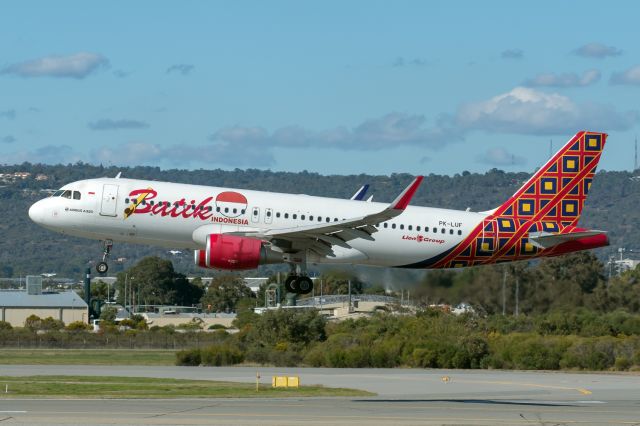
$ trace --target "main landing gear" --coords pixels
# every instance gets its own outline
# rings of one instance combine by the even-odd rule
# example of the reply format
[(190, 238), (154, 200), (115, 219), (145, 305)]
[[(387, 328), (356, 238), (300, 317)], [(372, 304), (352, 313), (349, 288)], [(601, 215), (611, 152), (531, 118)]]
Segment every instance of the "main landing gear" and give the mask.
[(99, 274), (105, 274), (108, 270), (109, 267), (107, 261), (113, 246), (113, 241), (108, 239), (103, 241), (103, 256), (102, 261), (97, 264), (95, 268)]
[(285, 281), (285, 288), (287, 292), (298, 294), (306, 294), (310, 293), (313, 289), (313, 283), (311, 279), (307, 276), (289, 275)]

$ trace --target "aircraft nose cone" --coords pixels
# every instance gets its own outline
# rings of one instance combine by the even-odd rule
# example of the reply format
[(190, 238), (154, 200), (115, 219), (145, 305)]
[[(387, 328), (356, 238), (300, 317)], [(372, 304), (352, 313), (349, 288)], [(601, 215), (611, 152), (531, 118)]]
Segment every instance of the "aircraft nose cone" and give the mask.
[(38, 202), (35, 202), (30, 208), (28, 214), (32, 221), (39, 224), (43, 222), (44, 214), (42, 203)]

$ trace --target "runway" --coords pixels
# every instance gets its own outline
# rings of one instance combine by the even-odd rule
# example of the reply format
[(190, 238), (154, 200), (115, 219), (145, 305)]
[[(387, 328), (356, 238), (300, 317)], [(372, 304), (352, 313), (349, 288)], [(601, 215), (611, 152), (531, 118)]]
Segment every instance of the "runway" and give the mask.
[(262, 381), (267, 386), (272, 375), (299, 375), (303, 384), (322, 384), (326, 386), (359, 388), (377, 393), (377, 397), (365, 398), (222, 399), (132, 400), (65, 400), (3, 399), (0, 395), (0, 421), (4, 424), (46, 425), (50, 424), (187, 425), (214, 424), (264, 424), (268, 425), (321, 424), (407, 425), (412, 424), (446, 425), (471, 424), (493, 425), (500, 424), (640, 424), (640, 376), (636, 375), (493, 371), (477, 370), (349, 369), (259, 368), (235, 367), (215, 368), (193, 367), (28, 366), (0, 366), (0, 375), (105, 375), (155, 377), (253, 382), (257, 371), (261, 373)]

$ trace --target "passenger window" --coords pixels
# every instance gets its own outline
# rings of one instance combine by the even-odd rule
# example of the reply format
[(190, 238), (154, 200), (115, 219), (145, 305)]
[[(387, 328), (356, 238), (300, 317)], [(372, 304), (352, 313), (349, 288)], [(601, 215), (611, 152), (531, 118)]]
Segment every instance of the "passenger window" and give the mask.
[(293, 214), (292, 217), (293, 219), (297, 219), (297, 214)]
[(404, 229), (404, 225), (402, 224), (401, 223), (399, 227), (402, 231)]
[(337, 222), (338, 220), (338, 218), (334, 218), (334, 222)]
[(385, 222), (383, 225), (384, 228), (387, 228), (388, 226), (389, 225)]
[(288, 213), (285, 213), (284, 216), (285, 219), (288, 219), (289, 215)]
[(241, 212), (241, 214), (245, 214), (246, 210), (247, 209), (242, 209)]
[(208, 206), (208, 211), (211, 212), (212, 212), (213, 209), (212, 206)]
[(125, 199), (125, 204), (129, 204), (130, 203), (130, 199), (128, 198)]
[(458, 230), (458, 235), (462, 235), (462, 231), (460, 230)]
[(412, 230), (412, 225), (408, 225), (408, 230)]
[(392, 229), (396, 229), (396, 224), (394, 224), (396, 223), (392, 224)]
[(421, 226), (417, 226), (416, 229), (418, 232), (421, 231)]
[(277, 212), (276, 215), (277, 218), (280, 218), (281, 215), (280, 212)]
[(224, 212), (227, 213), (229, 212), (229, 208), (227, 207), (225, 207)]
[(442, 235), (443, 234), (445, 234), (445, 230), (443, 227), (441, 230)]
[[(271, 211), (269, 210), (267, 210), (266, 215), (267, 217), (271, 217)], [(235, 214), (235, 211), (234, 212)]]
[(311, 214), (309, 217), (310, 222), (311, 221), (315, 220), (314, 219), (314, 218)]
[(318, 218), (318, 222), (321, 222), (322, 221), (322, 217), (319, 216)]
[(235, 208), (233, 208), (233, 214), (236, 214), (237, 213), (237, 209)]
[(434, 234), (438, 232), (436, 228), (434, 226), (433, 231)]
[(305, 217), (305, 215), (301, 215), (301, 220), (305, 220), (306, 215)]
[(450, 231), (451, 236), (452, 235), (454, 234), (454, 230), (452, 228)]
[(328, 216), (326, 219), (327, 224), (329, 221), (330, 223), (330, 219)]

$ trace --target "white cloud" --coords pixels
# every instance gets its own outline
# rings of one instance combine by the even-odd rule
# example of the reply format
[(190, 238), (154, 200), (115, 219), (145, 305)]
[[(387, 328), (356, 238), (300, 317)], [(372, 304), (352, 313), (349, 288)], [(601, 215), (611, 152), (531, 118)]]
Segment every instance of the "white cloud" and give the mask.
[(525, 81), (524, 85), (531, 87), (584, 87), (595, 83), (601, 79), (601, 73), (597, 70), (594, 69), (586, 71), (581, 77), (574, 73), (557, 74), (551, 73), (541, 73), (532, 78)]
[(5, 118), (11, 120), (15, 119), (16, 115), (16, 111), (13, 109), (7, 109), (9, 110), (0, 111), (0, 118)]
[(85, 52), (82, 52), (71, 55), (65, 56), (48, 56), (10, 65), (1, 70), (0, 74), (11, 74), (26, 78), (31, 77), (41, 77), (45, 76), (49, 77), (66, 78), (82, 79), (97, 70), (108, 66), (109, 62), (104, 56), (98, 54)]
[(83, 160), (83, 156), (78, 153), (72, 148), (66, 145), (48, 145), (30, 150), (26, 150), (26, 149), (4, 155), (2, 158), (3, 163), (8, 164), (19, 164), (24, 162), (50, 164), (72, 164)]
[(599, 43), (590, 43), (579, 47), (572, 52), (576, 55), (584, 57), (596, 58), (600, 59), (608, 57), (618, 56), (622, 54), (621, 50), (613, 46), (607, 46), (603, 44)]
[(191, 73), (195, 67), (194, 65), (190, 64), (174, 64), (167, 68), (166, 72), (167, 74), (172, 73), (178, 73), (182, 75), (187, 75)]
[(620, 72), (614, 72), (611, 77), (610, 84), (617, 85), (640, 85), (640, 65), (636, 66)]
[(120, 119), (116, 120), (110, 119), (100, 119), (93, 122), (88, 123), (88, 127), (93, 130), (109, 130), (132, 129), (141, 129), (148, 128), (149, 124), (141, 121), (129, 119)]
[(427, 61), (423, 59), (420, 58), (406, 59), (403, 57), (398, 57), (393, 61), (392, 66), (395, 67), (401, 67), (410, 66), (419, 67), (427, 65)]
[(513, 59), (518, 60), (523, 58), (524, 56), (524, 52), (520, 49), (508, 49), (501, 52), (501, 58), (506, 59)]
[(428, 146), (432, 148), (438, 148), (448, 142), (460, 140), (462, 135), (457, 134), (456, 130), (450, 127), (450, 121), (447, 116), (440, 117), (431, 127), (427, 126), (427, 121), (424, 116), (393, 112), (377, 118), (369, 119), (352, 128), (342, 126), (319, 131), (308, 130), (298, 126), (289, 126), (280, 128), (270, 133), (262, 127), (245, 127), (237, 126), (220, 129), (210, 137), (210, 141), (244, 145), (253, 144), (263, 148), (274, 147), (284, 147), (303, 148), (308, 147), (347, 150), (379, 150), (392, 148), (401, 145), (407, 145)]
[(478, 157), (478, 162), (495, 166), (509, 166), (522, 165), (526, 164), (526, 159), (522, 157), (513, 154), (509, 152), (505, 149), (501, 147), (488, 149), (485, 153)]
[(94, 162), (106, 164), (134, 166), (139, 165), (146, 165), (157, 166), (161, 164), (178, 168), (186, 168), (198, 166), (267, 167), (276, 163), (272, 154), (264, 150), (247, 149), (231, 144), (201, 145), (173, 145), (165, 147), (160, 145), (143, 142), (131, 142), (115, 146), (104, 146), (93, 149), (90, 154)]
[(556, 93), (547, 93), (524, 87), (517, 87), (509, 92), (494, 97), (485, 101), (464, 104), (458, 110), (456, 117), (456, 124), (465, 131), (478, 130), (499, 133), (507, 133), (541, 135), (558, 134), (572, 134), (581, 129), (587, 129), (626, 130), (639, 121), (638, 112), (620, 113), (611, 106), (592, 103), (577, 104), (567, 97)]

